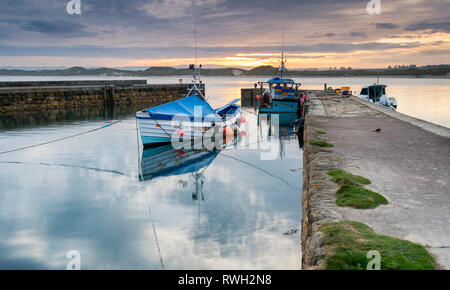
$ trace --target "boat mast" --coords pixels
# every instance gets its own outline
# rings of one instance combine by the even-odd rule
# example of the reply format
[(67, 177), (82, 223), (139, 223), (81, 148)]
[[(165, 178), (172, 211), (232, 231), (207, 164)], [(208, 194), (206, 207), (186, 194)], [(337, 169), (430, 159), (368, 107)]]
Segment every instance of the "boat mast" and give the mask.
[(282, 52), (281, 56), (282, 56), (281, 60), (281, 64), (279, 69), (280, 73), (281, 79), (283, 79), (283, 72), (287, 71), (286, 70), (285, 63), (284, 51), (285, 47), (285, 29), (283, 26), (283, 30), (282, 47)]
[(284, 63), (284, 52), (282, 52), (282, 59), (280, 67), (280, 73), (281, 79), (283, 79)]
[(195, 22), (195, 38), (194, 42), (195, 48), (195, 66), (197, 66), (197, 25)]
[(205, 101), (206, 99), (202, 91), (203, 91), (203, 85), (201, 79), (201, 69), (202, 65), (200, 64), (198, 67), (197, 62), (197, 24), (195, 24), (195, 35), (194, 39), (195, 53), (194, 51), (195, 57), (195, 64), (192, 64), (188, 67), (193, 70), (193, 77), (192, 86), (188, 89), (189, 91), (188, 96), (192, 94), (194, 92), (198, 93)]

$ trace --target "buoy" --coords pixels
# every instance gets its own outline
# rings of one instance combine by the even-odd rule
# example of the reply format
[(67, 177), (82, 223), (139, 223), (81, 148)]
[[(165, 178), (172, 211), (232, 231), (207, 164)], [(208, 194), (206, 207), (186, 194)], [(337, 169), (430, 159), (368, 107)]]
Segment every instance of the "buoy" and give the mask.
[(241, 137), (246, 137), (246, 132), (245, 131), (241, 131), (240, 133)]
[(241, 117), (241, 122), (242, 124), (246, 123), (246, 118), (245, 117)]
[(178, 154), (179, 156), (183, 157), (185, 154), (186, 153), (182, 150), (183, 151), (179, 151)]
[(226, 136), (229, 135), (233, 135), (233, 131), (231, 127), (227, 126), (225, 127), (224, 128), (224, 133)]
[(226, 143), (230, 142), (233, 138), (234, 133), (231, 127), (224, 127), (224, 138)]
[(257, 99), (261, 99), (261, 95), (257, 95), (256, 97)]
[(184, 136), (184, 131), (182, 130), (178, 130), (178, 135), (180, 136)]

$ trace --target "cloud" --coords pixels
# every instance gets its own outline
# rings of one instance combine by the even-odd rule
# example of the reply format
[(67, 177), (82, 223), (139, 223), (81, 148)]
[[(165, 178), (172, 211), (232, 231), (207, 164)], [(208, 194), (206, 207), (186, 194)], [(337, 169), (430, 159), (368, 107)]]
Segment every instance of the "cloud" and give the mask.
[(425, 22), (421, 22), (417, 23), (414, 23), (409, 25), (404, 29), (407, 31), (417, 31), (430, 30), (434, 32), (443, 32), (450, 33), (450, 22), (439, 22), (435, 23)]
[[(16, 46), (0, 45), (0, 55), (7, 56), (61, 56), (88, 57), (94, 55), (100, 58), (104, 57), (115, 58), (143, 59), (148, 58), (184, 58), (193, 56), (194, 47), (190, 46), (175, 46), (153, 47), (121, 47), (87, 46), (51, 47), (52, 46), (32, 47)], [(373, 42), (354, 43), (321, 42), (323, 43), (299, 45), (289, 45), (285, 46), (285, 51), (292, 54), (297, 53), (348, 53), (358, 51), (374, 51), (394, 49), (407, 49), (422, 46), (418, 43), (409, 43), (405, 44)], [(276, 53), (280, 52), (280, 46), (198, 46), (198, 52), (201, 57), (218, 57), (229, 56), (242, 53)]]
[(360, 37), (365, 37), (368, 35), (364, 32), (353, 32), (349, 34), (351, 35), (349, 36)]
[(207, 8), (210, 9), (214, 9), (222, 0), (159, 0), (155, 0), (143, 5), (143, 9), (147, 12), (147, 14), (155, 18), (166, 19), (185, 17), (199, 17), (198, 10)]
[(381, 29), (395, 29), (400, 27), (396, 24), (392, 23), (376, 23), (376, 28)]
[(332, 33), (328, 33), (324, 34), (316, 34), (311, 37), (318, 38), (325, 38), (323, 37), (330, 38), (335, 36), (338, 34)]
[(420, 36), (418, 35), (389, 35), (391, 36), (387, 36), (386, 38), (397, 39), (401, 38), (402, 39), (413, 39), (420, 38)]
[[(374, 18), (367, 15), (364, 4), (359, 0), (317, 0), (313, 1), (299, 0), (129, 0), (114, 0), (104, 1), (82, 0), (82, 16), (68, 15), (65, 10), (66, 0), (14, 0), (0, 9), (0, 32), (1, 56), (44, 56), (53, 57), (74, 55), (101, 59), (128, 58), (132, 60), (148, 58), (187, 58), (193, 55), (193, 46), (194, 23), (197, 23), (199, 56), (219, 58), (232, 56), (237, 53), (277, 52), (281, 49), (283, 22), (286, 23), (286, 45), (289, 53), (303, 53), (350, 52), (362, 50), (374, 51), (398, 47), (406, 50), (417, 46), (383, 43), (389, 37), (407, 29), (412, 37), (422, 35), (424, 30), (449, 32), (448, 16), (450, 10), (440, 1), (412, 1), (400, 0), (383, 5), (383, 14)], [(27, 65), (24, 58), (19, 65)]]
[(423, 55), (429, 55), (433, 56), (442, 55), (446, 55), (446, 56), (450, 55), (450, 49), (438, 49), (436, 50), (430, 50), (422, 52)]
[(89, 34), (83, 29), (85, 29), (83, 25), (79, 23), (75, 23), (67, 21), (57, 21), (37, 20), (33, 20), (27, 22), (20, 28), (25, 31), (37, 32), (45, 34), (68, 34), (75, 35), (73, 34), (85, 35)]

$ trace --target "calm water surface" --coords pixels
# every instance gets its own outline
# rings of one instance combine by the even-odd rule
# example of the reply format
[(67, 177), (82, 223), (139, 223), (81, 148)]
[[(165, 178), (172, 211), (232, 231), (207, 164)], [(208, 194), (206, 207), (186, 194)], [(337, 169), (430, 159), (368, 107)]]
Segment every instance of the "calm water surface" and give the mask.
[[(123, 121), (110, 127), (74, 138), (18, 152), (0, 154), (0, 269), (65, 269), (68, 261), (66, 255), (69, 250), (80, 251), (82, 269), (207, 269), (299, 269), (301, 262), (300, 243), (302, 164), (302, 154), (297, 136), (289, 128), (281, 129), (281, 140), (267, 140), (267, 126), (249, 126), (247, 138), (258, 141), (259, 148), (230, 147), (215, 153), (204, 166), (195, 171), (139, 181), (139, 164), (143, 149), (138, 147), (134, 115), (112, 119)], [(0, 131), (0, 152), (57, 139), (104, 126), (108, 122), (98, 117), (83, 121), (67, 119), (55, 123), (21, 126)], [(237, 84), (221, 87), (215, 84), (208, 87), (212, 105), (221, 105), (234, 98)], [(274, 144), (278, 146), (274, 160), (261, 160), (261, 154)], [(246, 112), (247, 124), (256, 124), (256, 116)]]
[[(265, 138), (266, 126), (256, 127), (255, 115), (245, 112), (249, 124), (255, 125), (247, 130), (247, 138), (259, 141), (259, 149), (237, 148), (230, 147), (219, 152), (205, 162), (205, 166), (194, 172), (139, 181), (139, 163), (143, 149), (137, 146), (135, 117), (130, 112), (117, 115), (94, 114), (79, 118), (69, 114), (57, 122), (49, 122), (47, 118), (20, 120), (8, 119), (7, 124), (0, 132), (0, 152), (32, 144), (37, 144), (101, 127), (111, 121), (123, 121), (105, 129), (63, 141), (0, 156), (0, 269), (64, 269), (68, 260), (65, 255), (71, 250), (80, 251), (82, 269), (224, 269), (299, 269), (301, 261), (300, 243), (302, 164), (302, 155), (297, 136), (290, 134), (290, 129), (282, 129), (281, 141), (275, 139), (280, 149), (274, 160), (267, 161), (261, 160), (261, 153), (267, 151), (265, 145), (274, 145)], [(400, 112), (445, 126), (450, 127), (450, 79), (404, 79), (387, 78), (380, 81), (388, 85), (388, 93), (398, 99)], [(216, 108), (240, 96), (241, 87), (250, 87), (261, 78), (224, 78), (210, 77), (204, 79), (211, 104)], [(300, 80), (306, 89), (321, 89), (325, 81), (331, 87), (348, 86), (357, 91), (364, 85), (372, 83), (377, 80), (366, 78), (305, 78)], [(0, 77), (0, 80), (106, 79), (102, 77)], [(179, 77), (148, 79), (152, 83), (177, 83)], [(184, 82), (188, 82), (190, 77), (183, 77)]]
[[(380, 83), (388, 85), (387, 92), (389, 96), (396, 97), (399, 105), (398, 111), (408, 115), (450, 128), (450, 78), (434, 79), (398, 78), (380, 78)], [(224, 99), (231, 100), (240, 96), (240, 89), (244, 87), (249, 88), (253, 87), (254, 83), (258, 81), (265, 81), (267, 78), (243, 77), (205, 77), (204, 80), (207, 85), (207, 91), (211, 96), (210, 103), (220, 105)], [(329, 86), (336, 88), (344, 86), (350, 86), (352, 91), (358, 94), (363, 86), (372, 84), (376, 82), (376, 78), (321, 78), (295, 78), (307, 89), (323, 89), (325, 82)], [(38, 80), (97, 79), (134, 79), (129, 77), (37, 77), (0, 76), (0, 81)], [(185, 82), (190, 82), (191, 76), (183, 76), (185, 77), (164, 77), (142, 78), (133, 78), (136, 79), (147, 79), (149, 83), (178, 83), (180, 78)]]

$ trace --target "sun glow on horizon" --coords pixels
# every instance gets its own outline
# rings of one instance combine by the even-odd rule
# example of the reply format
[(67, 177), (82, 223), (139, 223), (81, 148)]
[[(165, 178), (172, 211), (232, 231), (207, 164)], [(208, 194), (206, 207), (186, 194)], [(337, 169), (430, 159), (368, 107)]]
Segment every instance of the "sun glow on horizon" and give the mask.
[[(434, 64), (437, 57), (441, 60), (439, 64), (449, 63), (450, 42), (447, 33), (438, 33), (440, 34), (412, 37), (386, 38), (380, 39), (377, 43), (405, 44), (406, 48), (399, 47), (378, 50), (362, 49), (345, 52), (285, 52), (287, 68), (292, 70), (297, 69), (309, 69), (313, 68), (322, 69), (347, 67), (358, 68), (385, 68), (389, 66), (415, 64), (419, 66), (423, 65)], [(20, 60), (30, 66), (50, 66), (119, 67), (183, 67), (195, 62), (194, 58), (190, 57), (158, 58), (137, 58), (56, 56), (21, 56)], [(201, 57), (197, 61), (207, 67), (222, 67), (250, 69), (260, 66), (270, 66), (277, 67), (281, 60), (281, 52), (262, 53), (258, 52), (242, 52), (223, 56)], [(4, 56), (2, 60), (2, 66), (17, 66), (17, 57), (11, 56)], [(418, 42), (420, 45), (415, 46)]]

